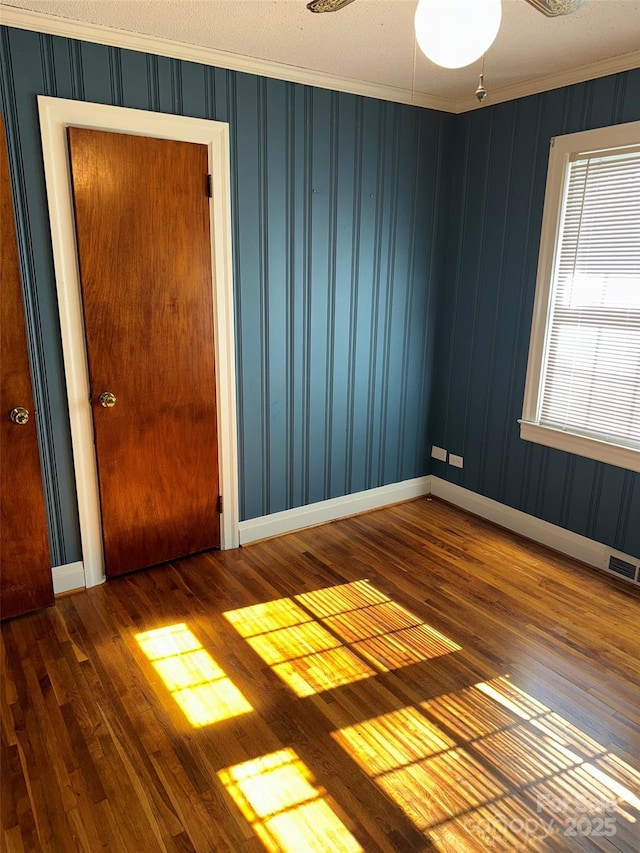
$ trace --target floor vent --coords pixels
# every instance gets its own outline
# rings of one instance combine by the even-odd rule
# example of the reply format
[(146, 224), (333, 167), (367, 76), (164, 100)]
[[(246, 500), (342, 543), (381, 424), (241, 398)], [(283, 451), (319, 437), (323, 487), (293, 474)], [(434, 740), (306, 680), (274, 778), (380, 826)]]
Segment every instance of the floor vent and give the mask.
[(610, 556), (608, 568), (609, 570), (625, 577), (631, 580), (636, 580), (636, 566), (628, 561), (619, 558), (615, 556)]

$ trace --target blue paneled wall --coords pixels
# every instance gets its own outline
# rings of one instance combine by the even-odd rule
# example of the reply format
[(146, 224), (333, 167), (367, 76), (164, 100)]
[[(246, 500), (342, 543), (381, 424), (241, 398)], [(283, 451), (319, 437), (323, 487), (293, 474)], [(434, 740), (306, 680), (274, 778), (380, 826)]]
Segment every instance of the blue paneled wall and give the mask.
[(456, 118), (446, 275), (441, 281), (431, 426), (431, 442), (465, 458), (462, 471), (434, 460), (431, 472), (496, 500), (636, 556), (640, 556), (640, 475), (520, 440), (517, 419), (521, 417), (544, 196), (549, 140), (556, 135), (640, 119), (640, 69), (482, 109)]
[(81, 559), (72, 458), (36, 102), (39, 94), (229, 121), (231, 134), (232, 213), (237, 336), (240, 517), (245, 519), (429, 473), (428, 431), (437, 284), (442, 279), (448, 210), (449, 155), (455, 118), (445, 114), (206, 67), (191, 63), (14, 29), (1, 28), (0, 105), (6, 121), (32, 357), (53, 559), (56, 565)]

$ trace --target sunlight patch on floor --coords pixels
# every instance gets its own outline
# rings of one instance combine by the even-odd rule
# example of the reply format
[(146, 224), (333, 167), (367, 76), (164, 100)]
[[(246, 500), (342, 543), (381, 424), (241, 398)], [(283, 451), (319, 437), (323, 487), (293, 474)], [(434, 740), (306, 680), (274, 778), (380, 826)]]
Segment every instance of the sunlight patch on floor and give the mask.
[(435, 842), (455, 843), (455, 850), (474, 849), (480, 839), (494, 850), (544, 849), (545, 839), (552, 836), (574, 837), (579, 834), (605, 838), (632, 833), (640, 816), (640, 774), (590, 737), (510, 682), (509, 678), (501, 677), (352, 725), (331, 733), (335, 740), (418, 827)]
[(281, 599), (226, 612), (225, 616), (256, 652), (295, 693), (301, 697), (352, 683), (380, 672), (386, 672), (459, 650), (459, 646), (385, 595), (364, 580), (299, 594), (293, 598)]
[(292, 749), (284, 749), (220, 771), (218, 776), (240, 810), (269, 853), (325, 853), (330, 850), (339, 853), (362, 853), (362, 848), (326, 800), (324, 791), (318, 787), (310, 771)]
[(226, 675), (224, 671), (201, 645), (186, 625), (181, 623), (137, 634), (135, 639), (162, 679), (165, 685), (193, 727), (201, 727), (253, 711), (252, 707), (240, 691)]
[(290, 598), (284, 598), (253, 605), (233, 611), (227, 611), (224, 615), (243, 638), (264, 634), (282, 628), (289, 627), (312, 621), (312, 616), (301, 608)]

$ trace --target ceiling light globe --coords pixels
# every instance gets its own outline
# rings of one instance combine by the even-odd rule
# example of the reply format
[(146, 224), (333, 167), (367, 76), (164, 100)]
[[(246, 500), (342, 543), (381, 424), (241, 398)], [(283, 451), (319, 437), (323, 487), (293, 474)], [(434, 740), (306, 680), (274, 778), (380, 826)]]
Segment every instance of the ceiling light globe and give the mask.
[(502, 10), (500, 0), (419, 0), (415, 15), (415, 33), (417, 42), (421, 50), (431, 61), (445, 68), (460, 68), (470, 64), (482, 56), (494, 41), (500, 26)]

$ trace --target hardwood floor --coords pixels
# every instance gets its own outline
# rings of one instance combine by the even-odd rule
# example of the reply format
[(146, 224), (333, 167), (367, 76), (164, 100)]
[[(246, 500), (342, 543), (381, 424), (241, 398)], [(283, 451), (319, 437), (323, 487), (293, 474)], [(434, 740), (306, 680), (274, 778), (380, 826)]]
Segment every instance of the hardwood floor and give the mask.
[(212, 552), (107, 582), (104, 586), (58, 599), (55, 607), (2, 625), (2, 851), (284, 851), (290, 853), (337, 851), (636, 851), (640, 850), (640, 596), (637, 589), (523, 540), (441, 502), (423, 499), (228, 552)]

